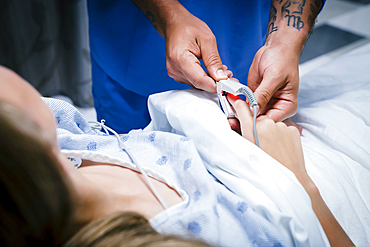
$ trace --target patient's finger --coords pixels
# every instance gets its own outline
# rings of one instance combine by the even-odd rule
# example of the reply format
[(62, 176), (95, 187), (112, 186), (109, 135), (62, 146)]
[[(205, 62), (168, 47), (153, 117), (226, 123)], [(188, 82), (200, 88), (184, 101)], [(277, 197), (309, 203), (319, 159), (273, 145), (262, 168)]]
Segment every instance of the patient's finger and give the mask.
[(250, 109), (249, 105), (244, 101), (237, 96), (231, 95), (233, 94), (228, 94), (227, 96), (228, 100), (230, 103), (234, 108), (236, 112), (237, 117), (239, 120), (241, 126), (241, 130), (243, 137), (254, 143), (253, 124), (253, 116)]
[(236, 132), (240, 135), (242, 135), (241, 128), (239, 121), (237, 118), (228, 118), (228, 121), (230, 126), (232, 130)]

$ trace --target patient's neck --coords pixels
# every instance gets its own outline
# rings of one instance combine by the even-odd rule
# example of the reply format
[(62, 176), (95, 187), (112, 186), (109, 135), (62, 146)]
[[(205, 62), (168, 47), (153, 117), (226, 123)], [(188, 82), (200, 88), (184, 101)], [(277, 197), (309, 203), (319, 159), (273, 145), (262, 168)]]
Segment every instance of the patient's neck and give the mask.
[(78, 173), (76, 173), (71, 176), (73, 181), (74, 186), (74, 222), (81, 227), (90, 222), (96, 220), (101, 217), (114, 213), (122, 211), (128, 211), (125, 209), (129, 208), (132, 203), (132, 199), (128, 196), (122, 194), (118, 194), (94, 183), (83, 175)]
[[(125, 167), (106, 163), (83, 160), (81, 167), (76, 170), (74, 169), (70, 172), (76, 192), (76, 209), (75, 218), (80, 222), (89, 222), (103, 216), (117, 212), (128, 211), (139, 213), (149, 220), (164, 210), (163, 206), (160, 203), (147, 184), (142, 174)], [(158, 192), (169, 207), (182, 202), (182, 198), (175, 190), (164, 183), (153, 178), (149, 178)]]

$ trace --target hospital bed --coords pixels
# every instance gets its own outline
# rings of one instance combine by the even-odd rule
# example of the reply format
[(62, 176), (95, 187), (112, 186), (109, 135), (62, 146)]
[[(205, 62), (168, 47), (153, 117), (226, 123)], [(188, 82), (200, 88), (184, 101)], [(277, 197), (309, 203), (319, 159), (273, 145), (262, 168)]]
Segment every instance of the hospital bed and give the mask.
[[(302, 143), (307, 171), (319, 189), (322, 196), (338, 221), (356, 246), (370, 246), (370, 42), (342, 55), (325, 65), (310, 72), (300, 79), (299, 110), (292, 120), (302, 127)], [(310, 205), (309, 197), (291, 172), (254, 145), (231, 130), (224, 114), (220, 109), (216, 95), (191, 89), (182, 91), (171, 91), (152, 95), (148, 102), (152, 121), (146, 130), (158, 130), (182, 134), (192, 139), (203, 161), (211, 173), (231, 190), (246, 200), (253, 209), (269, 220), (296, 246), (329, 246), (328, 241)]]

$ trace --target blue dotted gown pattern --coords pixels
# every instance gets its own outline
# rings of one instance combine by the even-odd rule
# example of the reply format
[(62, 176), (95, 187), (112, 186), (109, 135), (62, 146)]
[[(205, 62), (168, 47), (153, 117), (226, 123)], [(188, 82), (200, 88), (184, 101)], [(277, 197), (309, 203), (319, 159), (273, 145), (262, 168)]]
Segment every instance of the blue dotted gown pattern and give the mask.
[[(148, 175), (163, 181), (178, 191), (182, 198), (183, 202), (173, 206), (157, 215), (149, 221), (152, 226), (161, 233), (168, 233), (180, 235), (186, 237), (197, 237), (213, 245), (222, 246), (288, 246), (287, 242), (281, 233), (269, 222), (257, 213), (243, 200), (229, 190), (207, 171), (192, 142), (183, 136), (165, 132), (151, 132), (139, 130), (133, 130), (127, 134), (119, 136), (126, 146), (131, 151)], [(58, 141), (64, 153), (73, 152), (80, 154), (70, 158), (81, 158), (102, 161), (114, 158), (124, 164), (132, 161), (125, 150), (120, 149), (116, 137), (107, 135), (103, 133), (96, 135), (82, 115), (71, 104), (59, 100), (44, 98), (56, 117)]]

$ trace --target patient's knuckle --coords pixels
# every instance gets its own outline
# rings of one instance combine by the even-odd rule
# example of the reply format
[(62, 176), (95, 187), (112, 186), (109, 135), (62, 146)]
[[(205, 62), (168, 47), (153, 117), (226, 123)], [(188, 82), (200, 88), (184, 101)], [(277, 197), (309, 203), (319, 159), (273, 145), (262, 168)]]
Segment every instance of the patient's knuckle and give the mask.
[(276, 125), (277, 128), (282, 129), (286, 129), (287, 127), (287, 125), (285, 123), (281, 122), (277, 122)]
[(272, 119), (266, 118), (268, 119), (264, 119), (259, 122), (258, 123), (259, 126), (261, 131), (266, 132), (264, 131), (269, 131), (274, 127), (275, 123)]
[(244, 107), (246, 103), (244, 101), (240, 100), (237, 100), (233, 103), (234, 107), (239, 108), (243, 107), (243, 105)]
[(287, 129), (288, 130), (290, 134), (295, 135), (299, 135), (299, 131), (297, 127), (293, 126), (288, 126)]
[(262, 121), (269, 126), (276, 124), (275, 123), (272, 119), (268, 118), (267, 118), (264, 120)]

